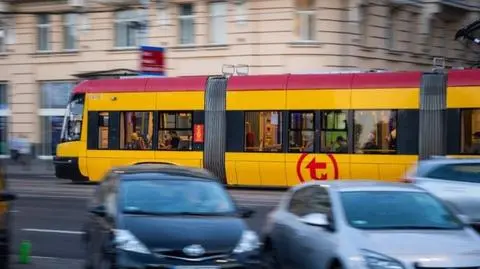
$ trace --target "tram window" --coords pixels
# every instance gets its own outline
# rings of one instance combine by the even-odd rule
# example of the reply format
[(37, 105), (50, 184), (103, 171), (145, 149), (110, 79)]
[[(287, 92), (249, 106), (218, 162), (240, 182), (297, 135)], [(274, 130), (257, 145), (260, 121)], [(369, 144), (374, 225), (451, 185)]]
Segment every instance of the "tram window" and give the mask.
[(314, 112), (290, 112), (289, 129), (289, 152), (314, 152)]
[(397, 133), (397, 111), (391, 110), (366, 110), (364, 111), (355, 111), (354, 116), (354, 123), (355, 153), (372, 154), (392, 154), (396, 153)]
[(122, 112), (120, 115), (120, 149), (125, 150), (147, 150), (152, 149), (153, 121), (153, 112), (132, 112)]
[(108, 149), (109, 142), (109, 135), (108, 137), (109, 131), (109, 113), (107, 112), (100, 112), (98, 115), (98, 149)]
[(159, 116), (159, 141), (158, 146), (160, 150), (192, 150), (192, 136), (193, 132), (192, 125), (192, 113), (188, 112), (162, 112)]
[(461, 153), (468, 154), (480, 154), (480, 109), (469, 109), (467, 110), (463, 110), (461, 114)]
[(245, 151), (250, 152), (282, 152), (282, 113), (279, 111), (269, 111), (267, 112), (245, 112)]
[(348, 135), (347, 114), (347, 110), (339, 110), (335, 111), (322, 111), (321, 130), (321, 152), (348, 153)]

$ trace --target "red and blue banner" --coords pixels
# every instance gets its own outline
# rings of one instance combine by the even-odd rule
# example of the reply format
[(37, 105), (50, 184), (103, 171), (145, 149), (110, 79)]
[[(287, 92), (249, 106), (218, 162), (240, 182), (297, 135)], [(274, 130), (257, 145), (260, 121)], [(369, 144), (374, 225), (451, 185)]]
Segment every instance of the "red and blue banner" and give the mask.
[(141, 54), (140, 71), (143, 76), (166, 76), (165, 55), (165, 50), (163, 47), (141, 46)]

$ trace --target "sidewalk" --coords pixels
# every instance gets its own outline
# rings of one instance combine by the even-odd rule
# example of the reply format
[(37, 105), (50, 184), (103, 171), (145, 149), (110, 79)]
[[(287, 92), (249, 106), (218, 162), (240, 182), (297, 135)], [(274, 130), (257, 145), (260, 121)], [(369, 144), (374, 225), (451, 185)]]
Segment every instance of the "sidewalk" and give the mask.
[(29, 178), (33, 177), (44, 178), (50, 178), (55, 177), (55, 173), (53, 164), (52, 160), (43, 160), (35, 159), (31, 160), (30, 165), (30, 169), (26, 169), (25, 167), (20, 164), (15, 163), (10, 159), (3, 159), (6, 169), (7, 177), (14, 178)]

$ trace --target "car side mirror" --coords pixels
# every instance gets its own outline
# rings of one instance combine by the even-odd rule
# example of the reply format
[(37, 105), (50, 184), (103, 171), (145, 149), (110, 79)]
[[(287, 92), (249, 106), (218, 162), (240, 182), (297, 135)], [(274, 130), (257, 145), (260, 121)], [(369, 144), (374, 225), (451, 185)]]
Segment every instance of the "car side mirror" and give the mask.
[(15, 194), (7, 192), (0, 192), (0, 202), (4, 202), (16, 200), (17, 198)]
[(105, 206), (101, 205), (100, 205), (98, 206), (97, 206), (90, 208), (89, 212), (97, 216), (101, 217), (105, 217), (106, 215), (106, 210)]
[(311, 213), (313, 214), (308, 214), (299, 219), (304, 223), (313, 226), (323, 227), (327, 227), (331, 224), (330, 223), (328, 219), (328, 216), (325, 214), (315, 213)]
[(471, 222), (471, 220), (469, 216), (462, 214), (458, 214), (457, 216), (460, 220), (466, 224), (470, 224)]
[(255, 211), (249, 208), (240, 208), (239, 207), (238, 212), (241, 218), (248, 218), (252, 217), (255, 213)]

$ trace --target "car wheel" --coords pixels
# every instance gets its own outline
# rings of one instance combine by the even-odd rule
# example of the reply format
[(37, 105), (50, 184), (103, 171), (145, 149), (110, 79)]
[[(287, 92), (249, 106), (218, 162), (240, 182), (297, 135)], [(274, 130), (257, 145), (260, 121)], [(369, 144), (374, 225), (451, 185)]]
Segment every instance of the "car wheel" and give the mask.
[(268, 245), (263, 249), (262, 254), (262, 268), (265, 269), (279, 269), (282, 267), (279, 263), (278, 259), (276, 255), (276, 252), (273, 246), (269, 245)]
[(10, 268), (10, 265), (9, 258), (5, 256), (6, 257), (1, 257), (0, 260), (0, 268), (5, 269), (6, 269)]
[(1, 250), (0, 251), (1, 252), (0, 257), (0, 268), (4, 268), (6, 269), (10, 268), (10, 240), (7, 239), (5, 244)]
[(101, 258), (103, 259), (101, 261), (98, 269), (114, 269), (110, 260), (105, 258)]
[(342, 265), (338, 263), (336, 263), (330, 267), (332, 268), (330, 269), (343, 269)]

